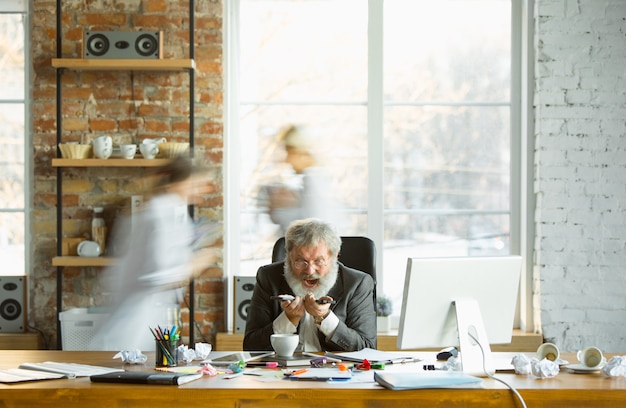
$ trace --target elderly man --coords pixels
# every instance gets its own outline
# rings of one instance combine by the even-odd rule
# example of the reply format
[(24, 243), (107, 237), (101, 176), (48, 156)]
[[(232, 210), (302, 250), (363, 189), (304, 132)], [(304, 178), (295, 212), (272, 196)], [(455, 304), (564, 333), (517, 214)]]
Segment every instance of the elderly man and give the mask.
[(314, 219), (293, 221), (285, 233), (286, 255), (285, 262), (278, 262), (258, 268), (256, 283), (249, 308), (243, 346), (244, 350), (272, 350), (270, 336), (274, 333), (298, 333), (300, 337), (299, 351), (356, 351), (367, 347), (376, 349), (376, 315), (373, 301), (374, 281), (368, 274), (345, 266), (337, 260), (342, 241), (330, 224)]

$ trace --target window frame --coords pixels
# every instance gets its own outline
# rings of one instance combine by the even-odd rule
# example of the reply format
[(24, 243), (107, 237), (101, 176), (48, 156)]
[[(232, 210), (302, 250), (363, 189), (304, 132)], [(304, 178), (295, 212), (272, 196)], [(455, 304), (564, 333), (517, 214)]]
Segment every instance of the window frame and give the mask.
[[(532, 83), (532, 11), (534, 7), (534, 0), (510, 0), (512, 37), (511, 52), (511, 163), (511, 198), (510, 253), (523, 256), (523, 266), (516, 326), (529, 332), (534, 326), (532, 280), (532, 262), (534, 234), (533, 158)], [(238, 19), (240, 7), (239, 0), (224, 2), (224, 117), (224, 161), (225, 175), (224, 198), (224, 217), (228, 227), (224, 242), (224, 262), (227, 296), (226, 305), (233, 304), (234, 279), (239, 263), (238, 232), (240, 228), (239, 213), (238, 157), (240, 145), (238, 121), (239, 117), (239, 85), (237, 73), (239, 69), (238, 50)], [(383, 248), (384, 224), (383, 179), (379, 173), (383, 166), (383, 139), (375, 136), (383, 134), (384, 107), (382, 78), (383, 74), (382, 58), (383, 52), (382, 36), (383, 0), (368, 0), (368, 206), (368, 235), (376, 244), (378, 248)], [(234, 311), (227, 307), (225, 311), (225, 325), (231, 332)], [(377, 260), (377, 269), (382, 271), (382, 255)], [(379, 294), (384, 289), (379, 285)]]
[(24, 107), (24, 116), (23, 120), (24, 126), (23, 132), (24, 148), (24, 208), (16, 208), (0, 207), (0, 212), (5, 213), (22, 213), (24, 221), (24, 269), (23, 274), (28, 275), (31, 268), (32, 251), (31, 240), (31, 222), (29, 214), (31, 213), (31, 205), (32, 183), (31, 178), (33, 158), (32, 149), (28, 149), (32, 144), (32, 123), (29, 106), (31, 106), (30, 83), (32, 83), (31, 55), (30, 51), (31, 31), (31, 20), (29, 10), (29, 2), (26, 0), (5, 0), (0, 5), (0, 14), (21, 14), (23, 19), (24, 35), (24, 95), (23, 99), (18, 98), (4, 99), (0, 100), (0, 104), (22, 104)]

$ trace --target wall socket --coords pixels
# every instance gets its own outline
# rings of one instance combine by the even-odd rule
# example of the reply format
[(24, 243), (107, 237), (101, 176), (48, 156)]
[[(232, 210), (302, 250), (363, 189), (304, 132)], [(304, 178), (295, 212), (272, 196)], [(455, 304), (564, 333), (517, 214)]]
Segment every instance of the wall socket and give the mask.
[(132, 195), (131, 198), (131, 228), (134, 229), (135, 227), (136, 219), (135, 215), (140, 211), (143, 204), (143, 196), (141, 195)]
[(140, 210), (139, 209), (143, 203), (143, 196), (141, 195), (132, 195), (131, 198), (131, 213), (135, 213)]

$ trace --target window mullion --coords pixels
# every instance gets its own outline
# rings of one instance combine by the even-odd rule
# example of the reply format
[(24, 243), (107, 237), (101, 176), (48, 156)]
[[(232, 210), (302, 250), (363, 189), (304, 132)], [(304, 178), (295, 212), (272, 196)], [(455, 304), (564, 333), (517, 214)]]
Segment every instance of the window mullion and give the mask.
[[(376, 269), (382, 272), (383, 258), (384, 217), (383, 170), (384, 151), (383, 146), (383, 4), (383, 0), (369, 0), (368, 5), (368, 128), (368, 214), (368, 235), (375, 243), (377, 248)], [(378, 278), (379, 293), (383, 293), (382, 279)]]

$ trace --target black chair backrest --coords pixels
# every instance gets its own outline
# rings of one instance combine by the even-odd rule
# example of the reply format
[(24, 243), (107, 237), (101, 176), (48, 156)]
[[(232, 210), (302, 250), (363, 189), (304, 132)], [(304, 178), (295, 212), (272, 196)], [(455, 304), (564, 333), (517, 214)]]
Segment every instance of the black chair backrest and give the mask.
[[(370, 274), (376, 284), (376, 250), (374, 242), (369, 238), (362, 236), (341, 236), (342, 243), (338, 260), (346, 266)], [(286, 258), (285, 240), (283, 236), (275, 242), (272, 253), (272, 262), (282, 261)]]

